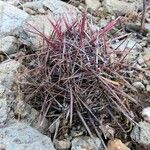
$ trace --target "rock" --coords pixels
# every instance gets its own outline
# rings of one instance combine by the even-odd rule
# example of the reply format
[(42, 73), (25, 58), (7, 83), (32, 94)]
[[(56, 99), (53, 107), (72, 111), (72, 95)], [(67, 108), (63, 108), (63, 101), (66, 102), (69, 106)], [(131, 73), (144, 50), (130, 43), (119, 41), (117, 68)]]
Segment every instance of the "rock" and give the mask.
[(0, 84), (0, 98), (2, 98), (4, 94), (5, 90), (5, 87), (4, 86)]
[(37, 13), (35, 11), (29, 8), (26, 8), (25, 6), (24, 11), (31, 15), (35, 15)]
[(78, 7), (78, 9), (82, 12), (86, 11), (85, 10), (85, 5), (80, 4)]
[(20, 122), (26, 123), (27, 124), (41, 132), (44, 133), (45, 129), (48, 129), (48, 120), (46, 118), (42, 120), (39, 116), (40, 116), (39, 112), (33, 108), (28, 104), (23, 101), (20, 100), (16, 105), (14, 108), (15, 112), (14, 111), (15, 115), (15, 116), (19, 116), (20, 120)]
[(104, 0), (103, 4), (106, 10), (110, 13), (117, 13), (119, 15), (123, 15), (134, 12), (140, 5), (139, 4), (139, 0), (136, 2), (131, 2), (133, 3), (126, 2), (123, 0)]
[(115, 132), (114, 128), (110, 127), (112, 126), (106, 125), (102, 125), (98, 128), (100, 128), (105, 138), (106, 139), (110, 139), (114, 138)]
[(144, 78), (143, 80), (144, 76), (143, 74), (143, 79), (142, 77), (143, 83), (144, 85), (148, 85), (149, 83), (149, 81), (145, 79)]
[(0, 2), (0, 21), (1, 19), (0, 26), (0, 36), (4, 36), (4, 35), (12, 32), (16, 29), (20, 27), (24, 23), (28, 16), (29, 15), (25, 12), (5, 2), (1, 1)]
[(150, 143), (150, 135), (149, 137), (150, 133), (150, 124), (146, 122), (139, 122), (139, 124), (134, 126), (133, 131), (132, 129), (131, 135), (130, 135), (132, 139), (140, 144), (142, 144), (149, 145)]
[(23, 6), (23, 8), (28, 8), (34, 11), (36, 11), (41, 8), (43, 7), (43, 3), (42, 5), (43, 0), (38, 0), (40, 1), (34, 1), (30, 2), (30, 1), (25, 3), (21, 6)]
[(142, 47), (146, 47), (147, 43), (147, 42), (143, 40), (140, 44)]
[(101, 5), (99, 0), (85, 0), (85, 2), (87, 6), (87, 8), (90, 8), (94, 10), (98, 9), (100, 6)]
[(145, 86), (140, 82), (134, 82), (133, 85), (135, 88), (145, 90)]
[(122, 142), (122, 141), (118, 139), (116, 139), (112, 140), (108, 141), (108, 142), (107, 146), (108, 150), (131, 150), (123, 143)]
[[(37, 33), (36, 29), (37, 30), (43, 33), (44, 33), (45, 36), (49, 36), (51, 33), (53, 29), (53, 28), (50, 22), (48, 21), (50, 20), (54, 23), (58, 21), (58, 19), (61, 23), (62, 31), (66, 29), (63, 21), (64, 17), (66, 17), (68, 22), (72, 22), (75, 18), (76, 20), (79, 12), (78, 9), (73, 6), (58, 0), (54, 0), (48, 1), (50, 0), (46, 0), (42, 1), (42, 3), (43, 6), (44, 7), (50, 10), (49, 11), (47, 15), (39, 15), (31, 16), (26, 22), (23, 27), (25, 29), (23, 30), (30, 31), (26, 33), (29, 35), (30, 35), (30, 39), (34, 48), (35, 49), (39, 49), (39, 47), (41, 47), (43, 43), (42, 37), (41, 37), (36, 34)], [(34, 28), (35, 26), (36, 30)], [(31, 33), (34, 32), (36, 33)]]
[(149, 92), (150, 92), (150, 85), (148, 85), (150, 84), (146, 85), (146, 91)]
[[(142, 66), (136, 63), (133, 65), (139, 70), (143, 71), (145, 70), (141, 67)], [(136, 87), (136, 82), (135, 85)]]
[[(144, 48), (143, 57), (145, 61), (145, 63), (148, 65), (146, 66), (150, 66), (150, 47), (146, 48)], [(145, 71), (147, 72), (145, 73), (147, 77), (147, 74), (149, 74), (148, 76), (150, 77), (150, 72), (149, 71)]]
[(0, 39), (0, 50), (9, 55), (12, 54), (16, 53), (18, 49), (19, 45), (19, 43), (18, 43), (16, 38), (12, 36), (7, 36), (5, 37)]
[(109, 21), (107, 19), (101, 18), (101, 20), (99, 22), (99, 26), (101, 27), (105, 27), (108, 23)]
[(8, 3), (15, 6), (19, 5), (20, 1), (21, 0), (4, 0), (8, 2), (6, 3)]
[(46, 14), (46, 11), (43, 7), (43, 3), (42, 5), (43, 1), (44, 0), (41, 0), (37, 1), (27, 2), (23, 4), (23, 7), (26, 12), (32, 15), (41, 14)]
[[(0, 98), (0, 113), (1, 111), (0, 116), (0, 125), (4, 125), (5, 124), (7, 120), (8, 113), (7, 110), (8, 112), (7, 103), (6, 99), (2, 98)], [(1, 85), (0, 87), (1, 89)]]
[(125, 49), (136, 49), (139, 44), (138, 43), (139, 41), (133, 38), (128, 38), (124, 43), (122, 39), (121, 41), (115, 43), (111, 43), (113, 44), (111, 45), (113, 49), (116, 49), (117, 48), (121, 50), (122, 51)]
[(144, 29), (145, 28), (148, 32), (149, 34), (150, 32), (150, 27), (149, 23), (145, 23)]
[(147, 107), (143, 109), (142, 112), (141, 112), (144, 119), (146, 121), (150, 123), (150, 107)]
[(37, 111), (29, 105), (22, 101), (21, 102), (22, 97), (22, 93), (18, 96), (19, 91), (18, 90), (16, 83), (14, 85), (15, 79), (15, 74), (17, 70), (20, 66), (20, 63), (14, 60), (8, 60), (1, 63), (0, 64), (0, 112), (1, 110), (0, 117), (0, 124), (3, 124), (7, 122), (8, 120), (16, 118), (17, 120), (16, 116), (18, 116), (19, 119), (20, 117), (20, 122), (22, 122), (32, 126), (33, 127), (37, 129), (41, 132), (45, 132), (43, 131), (48, 128), (48, 121), (45, 119), (41, 120), (41, 122), (38, 120), (40, 120), (39, 116), (39, 112)]
[(77, 18), (78, 13), (80, 13), (78, 9), (75, 7), (69, 4), (66, 4), (66, 3), (59, 0), (44, 0), (43, 2), (43, 6), (44, 6), (50, 10), (56, 18), (56, 16), (61, 17), (65, 17), (63, 16), (68, 17), (66, 18), (70, 21), (76, 18)]
[(98, 138), (94, 138), (94, 141), (92, 138), (88, 137), (78, 137), (74, 139), (73, 138), (71, 150), (104, 150), (104, 147), (101, 140)]
[[(41, 36), (38, 35), (38, 31), (42, 32), (45, 36), (49, 36), (52, 30), (52, 27), (48, 19), (48, 18), (52, 21), (54, 21), (54, 18), (52, 14), (47, 14), (49, 15), (36, 15), (29, 18), (26, 22), (26, 24), (24, 24), (23, 29), (24, 27), (24, 32), (25, 30), (28, 36), (29, 34), (30, 39), (29, 37), (31, 43), (33, 44), (31, 45), (34, 49), (34, 50), (39, 48), (43, 45), (43, 41)], [(34, 29), (35, 27), (36, 29), (36, 30)], [(35, 33), (32, 33), (33, 32)]]
[(14, 99), (13, 95), (8, 98), (7, 96), (11, 91), (14, 81), (14, 78), (16, 70), (19, 68), (20, 64), (19, 62), (12, 60), (8, 60), (6, 61), (5, 61), (1, 63), (0, 64), (0, 112), (1, 110), (0, 117), (0, 125), (2, 125), (6, 123), (9, 117), (10, 119), (11, 115), (11, 112), (10, 114), (11, 108), (11, 104)]
[(44, 15), (45, 14), (46, 16), (47, 12), (44, 8), (39, 8), (38, 10), (38, 14)]
[(12, 60), (7, 60), (1, 63), (0, 64), (0, 84), (4, 86), (7, 90), (10, 90), (12, 87), (13, 82), (14, 84), (14, 77), (17, 70), (20, 66), (20, 63), (18, 61)]
[[(16, 84), (14, 84), (15, 80), (15, 77), (14, 77), (17, 70), (20, 66), (20, 63), (14, 60), (8, 60), (1, 63), (0, 64), (0, 110), (2, 110), (1, 114), (0, 115), (0, 123), (5, 122), (8, 117), (9, 113), (8, 113), (10, 108), (13, 110), (15, 114), (12, 115), (20, 116), (21, 118), (20, 122), (21, 121), (24, 122), (34, 127), (40, 131), (43, 132), (43, 130), (47, 128), (48, 126), (48, 122), (45, 118), (42, 122), (43, 123), (39, 123), (39, 112), (34, 109), (29, 105), (19, 99), (19, 101), (18, 102), (17, 98), (13, 98), (11, 94), (9, 93), (13, 93), (18, 96), (18, 92), (16, 86)], [(10, 95), (9, 98), (7, 96), (8, 93)], [(19, 96), (21, 99), (21, 94)], [(7, 98), (8, 99), (10, 100), (8, 102)], [(7, 92), (7, 93), (5, 92), (6, 90)], [(2, 114), (2, 118), (1, 116)], [(9, 104), (10, 103), (12, 104)]]
[(144, 60), (142, 55), (139, 55), (139, 57), (137, 61), (140, 65), (144, 64)]
[(71, 137), (78, 137), (83, 135), (85, 130), (84, 129), (78, 130), (74, 128), (73, 127), (70, 133)]
[(4, 145), (2, 146), (7, 150), (55, 150), (52, 143), (50, 138), (44, 135), (43, 135), (36, 130), (25, 124), (17, 122), (17, 123), (10, 124), (0, 128), (0, 145)]
[[(23, 29), (24, 26), (20, 28), (16, 31), (12, 33), (14, 34), (11, 34), (16, 37), (17, 37), (18, 40), (20, 44), (24, 45), (28, 47), (32, 47), (32, 45), (33, 45), (31, 40), (30, 37), (30, 36), (27, 31)], [(29, 28), (28, 29), (29, 31)]]
[(1, 144), (0, 146), (0, 150), (5, 150), (5, 146)]
[(146, 71), (145, 74), (147, 78), (150, 78), (150, 71)]
[[(129, 62), (135, 61), (137, 58), (139, 54), (139, 52), (134, 49), (132, 50), (128, 53), (129, 52), (127, 51), (128, 54), (127, 55), (125, 58), (125, 60), (127, 60)], [(140, 68), (142, 67), (140, 66), (139, 66)]]
[(57, 140), (57, 138), (54, 142), (54, 145), (57, 150), (63, 150), (70, 149), (71, 145), (71, 144), (70, 140), (65, 139), (63, 140)]
[[(128, 32), (139, 33), (141, 32), (139, 32), (141, 28), (140, 24), (130, 23), (126, 23), (125, 26), (125, 31)], [(144, 26), (143, 32), (142, 35), (145, 36), (148, 34), (149, 30)], [(138, 34), (138, 35), (140, 38), (142, 37)]]

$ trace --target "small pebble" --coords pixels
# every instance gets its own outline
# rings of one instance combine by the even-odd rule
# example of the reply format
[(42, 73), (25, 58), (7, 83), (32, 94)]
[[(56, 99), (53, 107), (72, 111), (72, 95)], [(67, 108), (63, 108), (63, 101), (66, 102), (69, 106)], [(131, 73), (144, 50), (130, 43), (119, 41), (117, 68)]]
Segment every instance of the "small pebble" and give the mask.
[(69, 140), (65, 139), (63, 140), (55, 140), (54, 143), (56, 149), (59, 150), (70, 149), (71, 143)]
[(118, 139), (116, 139), (108, 141), (108, 145), (107, 146), (108, 150), (131, 150), (123, 143), (122, 142), (122, 141)]
[[(141, 112), (144, 119), (146, 121), (150, 123), (150, 107), (147, 107), (143, 109), (142, 112)], [(150, 87), (149, 86), (149, 88), (150, 88)]]
[(38, 11), (39, 14), (43, 14), (43, 15), (48, 13), (43, 9), (45, 8), (39, 8)]
[(138, 60), (139, 65), (140, 64), (143, 64), (144, 62), (144, 60), (141, 56)]
[(143, 82), (134, 82), (133, 85), (135, 88), (145, 90), (145, 86), (141, 83)]
[(149, 92), (150, 92), (150, 85), (147, 85), (146, 87), (146, 91)]
[(143, 82), (144, 85), (149, 85), (149, 81), (144, 79)]
[(139, 122), (138, 125), (135, 125), (130, 135), (131, 139), (140, 144), (149, 146), (150, 144), (150, 135), (149, 137), (150, 133), (150, 124), (149, 123), (144, 121), (145, 122)]
[(144, 41), (139, 44), (143, 47), (147, 46), (146, 45), (146, 41)]
[(27, 7), (26, 8), (25, 6), (24, 11), (31, 15), (35, 15), (37, 13), (35, 11)]

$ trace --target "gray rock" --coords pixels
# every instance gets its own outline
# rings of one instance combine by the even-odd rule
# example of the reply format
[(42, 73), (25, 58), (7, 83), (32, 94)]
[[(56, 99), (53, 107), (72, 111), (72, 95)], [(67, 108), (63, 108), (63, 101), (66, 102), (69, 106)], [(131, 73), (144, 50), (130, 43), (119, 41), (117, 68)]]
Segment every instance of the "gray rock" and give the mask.
[(11, 36), (7, 36), (5, 37), (0, 39), (0, 47), (1, 51), (2, 51), (7, 54), (9, 55), (12, 54), (16, 53), (18, 49), (19, 45), (19, 43), (17, 43), (17, 39), (15, 37)]
[(143, 47), (145, 47), (147, 43), (146, 41), (143, 41), (139, 44)]
[(80, 13), (78, 9), (75, 7), (69, 4), (66, 4), (66, 3), (59, 0), (44, 0), (43, 2), (43, 6), (47, 7), (53, 14), (54, 15), (60, 17), (62, 16), (65, 17), (63, 16), (67, 17), (68, 20), (72, 20), (73, 18), (77, 18), (77, 14)]
[(111, 44), (112, 48), (116, 49), (117, 48), (123, 51), (125, 48), (128, 49), (134, 49), (138, 48), (136, 47), (140, 45), (138, 43), (139, 41), (137, 39), (133, 38), (128, 38), (124, 43), (123, 40), (120, 41), (112, 44), (112, 46)]
[(143, 79), (143, 83), (144, 85), (148, 85), (149, 83), (149, 81), (145, 79)]
[(7, 91), (11, 89), (12, 87), (12, 83), (13, 85), (15, 78), (14, 80), (14, 76), (18, 68), (20, 67), (20, 63), (18, 61), (12, 60), (7, 60), (1, 63), (0, 64), (0, 84), (4, 86), (7, 90)]
[(39, 14), (46, 14), (46, 10), (43, 8), (43, 4), (41, 3), (45, 0), (41, 0), (37, 1), (27, 2), (22, 5), (24, 9), (24, 12), (25, 10), (28, 14), (32, 15)]
[(99, 22), (99, 26), (101, 27), (105, 27), (108, 23), (109, 21), (103, 18), (101, 18), (101, 20)]
[(71, 144), (70, 140), (65, 139), (63, 140), (57, 140), (57, 138), (54, 142), (55, 148), (58, 150), (63, 150), (70, 149), (71, 145)]
[(42, 2), (45, 0), (41, 0), (37, 1), (27, 2), (23, 4), (23, 8), (29, 8), (35, 11), (43, 7), (43, 6)]
[(0, 145), (4, 145), (2, 146), (7, 150), (55, 150), (55, 148), (54, 148), (50, 138), (46, 136), (41, 134), (41, 133), (27, 125), (22, 123), (17, 122), (0, 128)]
[[(138, 33), (139, 33), (139, 32), (141, 28), (141, 26), (139, 22), (135, 23), (125, 23), (125, 29), (127, 32)], [(146, 26), (146, 23), (143, 29), (142, 35), (146, 36), (147, 35), (149, 31)]]
[[(143, 56), (147, 58), (147, 61), (145, 62), (149, 68), (150, 64), (150, 47), (146, 48), (144, 48)], [(145, 72), (146, 76), (150, 77), (150, 72), (148, 71)]]
[(11, 116), (10, 111), (11, 110), (10, 107), (11, 107), (10, 105), (14, 99), (14, 97), (10, 95), (8, 99), (7, 95), (11, 92), (11, 90), (14, 80), (15, 73), (18, 68), (20, 65), (20, 63), (13, 60), (8, 60), (10, 61), (5, 61), (1, 63), (0, 64), (0, 113), (1, 111), (0, 116), (0, 125), (1, 125), (5, 124), (10, 116)]
[(2, 0), (4, 1), (8, 1), (6, 2), (12, 5), (16, 6), (22, 1), (20, 0)]
[[(19, 43), (20, 43), (29, 47), (31, 47), (33, 45), (31, 41), (30, 36), (27, 32), (27, 31), (25, 31), (23, 27), (24, 27), (25, 24), (17, 30), (10, 35), (17, 37)], [(28, 28), (29, 31), (30, 28), (32, 27)]]
[(146, 91), (149, 92), (150, 92), (150, 85), (147, 85), (146, 87)]
[(145, 23), (145, 29), (146, 29), (149, 34), (150, 32), (150, 24), (149, 23)]
[(71, 150), (83, 150), (84, 147), (84, 149), (95, 150), (104, 150), (104, 145), (103, 147), (102, 142), (99, 138), (95, 138), (93, 139), (89, 137), (78, 137), (74, 139), (73, 138)]
[(2, 98), (4, 94), (5, 90), (5, 87), (4, 86), (0, 84), (0, 98)]
[(99, 0), (85, 0), (85, 2), (87, 6), (87, 8), (91, 8), (91, 9), (95, 10), (99, 8), (101, 4)]
[[(39, 31), (43, 33), (44, 33), (45, 36), (49, 36), (52, 30), (52, 27), (48, 19), (48, 18), (52, 21), (54, 21), (54, 17), (53, 15), (49, 13), (48, 15), (38, 15), (32, 16), (25, 22), (27, 23), (23, 25), (23, 27), (27, 34), (30, 38), (28, 38), (30, 42), (28, 42), (29, 44), (32, 43), (31, 46), (34, 47), (34, 51), (35, 50), (42, 46), (43, 44), (42, 39), (43, 38), (37, 35), (37, 31), (34, 28), (34, 27)], [(32, 33), (33, 31), (35, 33)], [(30, 32), (31, 30), (32, 32)]]
[(145, 90), (145, 86), (141, 83), (143, 82), (134, 82), (133, 85), (134, 87), (141, 90), (141, 89), (144, 90)]
[(22, 25), (27, 18), (28, 16), (29, 15), (25, 12), (7, 3), (2, 1), (0, 1), (0, 21), (1, 19), (0, 24), (0, 36), (2, 36), (9, 33), (13, 32), (13, 31), (21, 26), (22, 26)]
[(63, 17), (66, 17), (69, 23), (73, 21), (75, 18), (76, 20), (79, 12), (79, 10), (73, 6), (59, 0), (42, 0), (40, 2), (42, 1), (42, 3), (41, 5), (49, 10), (47, 15), (39, 15), (31, 16), (31, 17), (27, 19), (26, 24), (24, 24), (23, 28), (25, 29), (23, 30), (35, 32), (35, 34), (30, 32), (26, 33), (31, 36), (30, 37), (31, 42), (34, 48), (35, 49), (39, 49), (39, 47), (41, 47), (43, 43), (42, 37), (41, 37), (36, 34), (38, 32), (32, 27), (34, 27), (39, 31), (43, 33), (44, 33), (45, 36), (49, 36), (53, 29), (53, 28), (50, 22), (49, 21), (50, 19), (53, 23), (54, 22), (58, 20), (62, 19), (61, 23), (62, 31), (63, 31), (66, 29), (63, 21)]
[(32, 10), (31, 8), (25, 7), (24, 10), (25, 12), (31, 15), (36, 15), (36, 11)]
[(150, 124), (146, 122), (139, 122), (139, 124), (134, 126), (133, 131), (132, 129), (131, 135), (130, 135), (132, 139), (141, 144), (149, 145), (150, 143)]
[(78, 7), (78, 9), (82, 12), (84, 12), (85, 8), (85, 5), (80, 4)]
[(131, 12), (136, 11), (136, 10), (139, 6), (140, 8), (141, 0), (138, 0), (134, 2), (128, 3), (130, 2), (126, 2), (123, 0), (104, 0), (103, 4), (104, 4), (105, 9), (110, 13), (118, 13), (120, 15), (128, 14), (129, 13), (133, 13)]
[(139, 52), (142, 48), (138, 42), (139, 42), (139, 40), (132, 38), (128, 38), (127, 40), (123, 42), (123, 40), (119, 41), (116, 42), (111, 44), (112, 48), (117, 51), (125, 51), (125, 49), (127, 53), (128, 52), (126, 57), (125, 59), (130, 62), (134, 60), (137, 60), (135, 59), (139, 56), (140, 52)]
[(150, 107), (145, 107), (144, 109), (143, 107), (142, 113), (141, 111), (142, 116), (144, 119), (146, 121), (150, 123)]
[(0, 116), (0, 125), (4, 125), (7, 119), (8, 115), (6, 114), (8, 114), (7, 109), (7, 103), (6, 99), (2, 98), (0, 98), (0, 113), (1, 111)]
[[(141, 65), (137, 64), (137, 62), (134, 63), (134, 67), (135, 67), (139, 70), (144, 72), (145, 71), (142, 67)], [(142, 83), (144, 83), (143, 81)]]
[[(40, 120), (39, 116), (39, 112), (37, 111), (29, 105), (22, 101), (21, 102), (22, 97), (22, 93), (21, 95), (16, 87), (18, 85), (14, 84), (15, 80), (15, 74), (17, 70), (20, 66), (20, 63), (14, 60), (8, 60), (1, 63), (0, 64), (0, 112), (1, 110), (0, 117), (0, 124), (4, 124), (5, 123), (9, 120), (13, 119), (15, 115), (18, 116), (20, 116), (21, 120), (20, 121), (28, 124), (37, 129), (41, 132), (45, 132), (43, 131), (48, 128), (48, 122), (46, 119)], [(10, 115), (10, 110), (12, 110), (11, 113)]]
[(144, 64), (144, 60), (142, 55), (139, 55), (137, 62), (141, 65)]
[[(125, 58), (128, 62), (130, 62), (135, 61), (140, 53), (137, 51), (133, 49), (133, 50), (130, 51)], [(141, 66), (140, 65), (140, 67), (141, 67)]]
[(26, 123), (27, 124), (41, 132), (44, 133), (45, 129), (48, 129), (48, 120), (46, 118), (42, 119), (39, 117), (40, 115), (38, 111), (33, 108), (28, 104), (23, 101), (20, 100), (19, 103), (18, 101), (15, 107), (14, 105), (15, 115), (19, 115), (21, 119), (20, 118), (20, 122)]
[(146, 71), (148, 72), (145, 72), (146, 77), (150, 78), (150, 71)]

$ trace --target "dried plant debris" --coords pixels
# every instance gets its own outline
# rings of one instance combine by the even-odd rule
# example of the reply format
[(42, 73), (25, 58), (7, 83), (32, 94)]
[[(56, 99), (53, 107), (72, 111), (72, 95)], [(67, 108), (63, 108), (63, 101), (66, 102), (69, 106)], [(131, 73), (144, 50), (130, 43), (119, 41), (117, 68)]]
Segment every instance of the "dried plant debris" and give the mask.
[[(41, 123), (46, 117), (52, 125), (48, 128), (53, 136), (53, 139), (70, 134), (71, 130), (74, 128), (83, 130), (83, 134), (88, 134), (92, 137), (96, 136), (100, 137), (102, 132), (101, 128), (104, 124), (112, 122), (112, 125), (117, 126), (125, 131), (126, 129), (126, 123), (130, 121), (134, 123), (134, 115), (131, 108), (139, 102), (133, 98), (137, 91), (131, 84), (132, 77), (127, 73), (132, 71), (133, 76), (140, 72), (132, 63), (128, 64), (125, 58), (128, 51), (125, 50), (118, 54), (110, 45), (110, 39), (108, 39), (107, 35), (112, 28), (118, 23), (122, 22), (123, 18), (119, 17), (106, 25), (103, 29), (99, 29), (95, 30), (88, 20), (87, 15), (84, 15), (80, 20), (76, 20), (71, 23), (68, 23), (67, 18), (55, 22), (49, 21), (53, 28), (51, 35), (47, 37), (41, 32), (36, 29), (36, 27), (32, 27), (32, 31), (43, 39), (43, 48), (37, 52), (32, 52), (24, 57), (23, 64), (27, 67), (24, 71), (20, 73), (20, 83), (22, 92), (24, 95), (24, 99), (31, 105), (40, 112)], [(59, 23), (63, 21), (67, 30), (62, 31), (62, 27)]]

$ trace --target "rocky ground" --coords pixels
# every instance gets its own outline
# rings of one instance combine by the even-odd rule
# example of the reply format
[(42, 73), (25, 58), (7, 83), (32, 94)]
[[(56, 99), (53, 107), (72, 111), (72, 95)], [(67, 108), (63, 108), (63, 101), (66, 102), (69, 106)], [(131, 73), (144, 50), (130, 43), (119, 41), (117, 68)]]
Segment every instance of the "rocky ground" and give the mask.
[[(2, 0), (0, 3), (0, 81), (0, 150), (51, 150), (56, 149), (61, 150), (65, 150), (69, 149), (74, 150), (101, 150), (105, 149), (103, 142), (105, 142), (108, 150), (133, 150), (150, 149), (150, 100), (149, 96), (150, 88), (150, 9), (150, 1), (148, 0), (146, 2), (145, 24), (142, 33), (140, 31), (140, 25), (142, 17), (143, 7), (143, 0), (72, 0), (68, 1), (52, 0)], [(29, 50), (37, 51), (43, 46), (43, 41), (34, 32), (36, 31), (31, 32), (32, 27), (36, 27), (37, 30), (42, 32), (48, 36), (53, 27), (50, 26), (48, 18), (52, 20), (57, 20), (65, 14), (69, 21), (72, 19), (80, 17), (86, 10), (92, 21), (92, 25), (96, 28), (103, 28), (111, 21), (115, 19), (119, 16), (123, 16), (125, 22), (121, 23), (122, 29), (115, 27), (109, 36), (112, 40), (111, 45), (112, 50), (118, 48), (120, 52), (126, 49), (131, 50), (127, 57), (128, 62), (134, 64), (134, 66), (140, 70), (140, 73), (135, 75), (131, 84), (138, 90), (137, 97), (141, 104), (141, 106), (134, 106), (132, 111), (135, 116), (137, 121), (134, 125), (129, 123), (128, 133), (121, 132), (120, 134), (117, 132), (118, 128), (111, 127), (111, 122), (103, 127), (103, 134), (102, 139), (96, 137), (92, 138), (88, 135), (83, 134), (82, 130), (75, 131), (69, 135), (65, 135), (52, 141), (50, 135), (47, 130), (51, 125), (48, 119), (42, 120), (42, 125), (40, 125), (39, 120), (40, 112), (29, 104), (24, 101), (20, 92), (20, 88), (18, 79), (19, 71), (24, 67), (20, 58), (21, 58), (27, 54)], [(115, 38), (113, 33), (119, 37), (118, 39)], [(124, 41), (124, 37), (128, 37), (127, 40)]]

